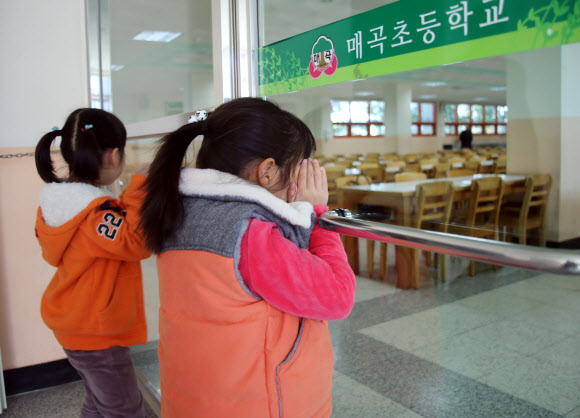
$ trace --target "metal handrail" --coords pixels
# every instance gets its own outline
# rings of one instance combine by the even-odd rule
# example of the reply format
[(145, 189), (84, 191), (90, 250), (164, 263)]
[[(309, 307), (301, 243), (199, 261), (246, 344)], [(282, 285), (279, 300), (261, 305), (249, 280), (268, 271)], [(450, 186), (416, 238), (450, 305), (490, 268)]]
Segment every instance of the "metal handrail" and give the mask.
[(319, 226), (346, 235), (380, 241), (413, 248), (459, 256), (491, 263), (505, 265), (558, 274), (580, 275), (580, 251), (554, 249), (522, 245), (471, 237), (375, 222), (359, 218), (346, 209), (337, 209), (324, 213), (319, 219)]

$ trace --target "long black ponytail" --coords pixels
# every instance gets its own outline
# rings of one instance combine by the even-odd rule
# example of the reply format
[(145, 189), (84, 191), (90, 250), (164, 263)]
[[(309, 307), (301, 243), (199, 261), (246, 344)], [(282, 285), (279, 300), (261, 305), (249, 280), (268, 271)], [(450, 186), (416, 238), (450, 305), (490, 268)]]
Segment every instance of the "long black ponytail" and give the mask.
[(202, 134), (204, 138), (196, 159), (196, 167), (202, 169), (213, 169), (241, 177), (245, 176), (252, 164), (259, 163), (267, 158), (273, 158), (280, 169), (282, 188), (289, 183), (293, 169), (305, 158), (310, 156), (316, 148), (314, 138), (308, 127), (295, 116), (281, 109), (275, 104), (256, 98), (239, 98), (221, 105), (208, 115), (207, 120), (186, 125), (164, 137), (152, 163), (145, 186), (146, 196), (141, 209), (141, 226), (148, 248), (157, 253), (161, 251), (164, 239), (179, 227), (182, 220), (183, 208), (179, 190), (180, 174), (186, 152), (193, 139)]
[(60, 147), (62, 155), (69, 168), (69, 181), (83, 182), (95, 184), (99, 177), (103, 153), (108, 149), (118, 148), (122, 158), (126, 142), (126, 130), (123, 124), (114, 114), (98, 109), (82, 108), (76, 110), (70, 114), (61, 130), (56, 129), (44, 135), (36, 146), (35, 157), (37, 170), (41, 178), (46, 182), (58, 182), (64, 180), (57, 178), (51, 155), (51, 145), (58, 136), (62, 137)]
[(153, 251), (160, 252), (164, 238), (172, 232), (177, 220), (181, 218), (183, 209), (178, 190), (182, 164), (187, 150), (193, 139), (202, 133), (201, 123), (191, 123), (184, 126), (164, 137), (154, 159), (149, 168), (147, 179), (145, 184), (146, 196), (141, 207), (141, 216), (139, 228), (144, 232), (146, 244)]

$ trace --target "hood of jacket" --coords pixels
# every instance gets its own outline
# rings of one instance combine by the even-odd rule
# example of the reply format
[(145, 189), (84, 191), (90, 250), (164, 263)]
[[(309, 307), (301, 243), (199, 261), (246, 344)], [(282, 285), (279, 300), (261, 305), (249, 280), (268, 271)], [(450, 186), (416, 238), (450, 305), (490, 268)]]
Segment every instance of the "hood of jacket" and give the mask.
[(95, 206), (99, 205), (105, 201), (115, 197), (111, 192), (85, 183), (46, 183), (40, 191), (40, 205), (38, 211), (36, 227), (36, 233), (46, 261), (53, 266), (57, 267), (72, 238), (85, 218)]
[(310, 228), (312, 223), (313, 206), (308, 202), (296, 202), (288, 203), (277, 197), (261, 186), (230, 174), (211, 169), (204, 169), (186, 168), (181, 171), (179, 190), (182, 195), (189, 196), (200, 196), (217, 200), (229, 201), (233, 199), (240, 201), (244, 201), (257, 204), (272, 212), (289, 223), (304, 228)]

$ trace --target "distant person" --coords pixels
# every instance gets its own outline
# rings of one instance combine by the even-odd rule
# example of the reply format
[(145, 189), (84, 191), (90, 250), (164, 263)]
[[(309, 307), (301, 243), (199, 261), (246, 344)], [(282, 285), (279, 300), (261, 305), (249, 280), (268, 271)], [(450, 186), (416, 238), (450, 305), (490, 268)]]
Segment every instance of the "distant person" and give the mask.
[[(145, 418), (143, 402), (128, 346), (147, 343), (147, 334), (140, 260), (151, 256), (137, 228), (140, 205), (145, 194), (141, 187), (146, 180), (147, 166), (139, 168), (126, 190), (117, 198), (109, 191), (101, 187), (110, 185), (120, 176), (124, 167), (124, 151), (126, 140), (126, 129), (117, 117), (103, 110), (85, 108), (74, 111), (68, 118), (62, 129), (55, 128), (40, 139), (35, 152), (37, 172), (46, 183), (41, 189), (36, 222), (36, 235), (42, 249), (42, 256), (50, 265), (56, 267), (56, 273), (44, 292), (41, 303), (42, 318), (63, 348), (71, 364), (84, 380), (86, 395), (80, 417), (120, 417)], [(68, 167), (68, 179), (57, 178), (51, 156), (50, 146), (57, 137), (61, 137), (60, 151)]]
[[(165, 137), (152, 163), (145, 187), (147, 194), (142, 209), (142, 225), (149, 248), (156, 252), (160, 291), (159, 347), (161, 407), (163, 418), (190, 417), (330, 417), (332, 404), (333, 353), (327, 320), (344, 319), (354, 305), (355, 279), (338, 233), (324, 229), (318, 225), (318, 217), (327, 211), (328, 191), (325, 171), (317, 161), (309, 158), (315, 151), (315, 141), (308, 127), (296, 117), (270, 102), (255, 98), (242, 98), (223, 103), (204, 120), (185, 125)], [(187, 149), (196, 136), (204, 136), (196, 161), (196, 168), (181, 168)]]
[(466, 129), (460, 133), (459, 140), (461, 144), (461, 148), (467, 148), (471, 149), (472, 141), (473, 141), (473, 137), (472, 133), (470, 129)]

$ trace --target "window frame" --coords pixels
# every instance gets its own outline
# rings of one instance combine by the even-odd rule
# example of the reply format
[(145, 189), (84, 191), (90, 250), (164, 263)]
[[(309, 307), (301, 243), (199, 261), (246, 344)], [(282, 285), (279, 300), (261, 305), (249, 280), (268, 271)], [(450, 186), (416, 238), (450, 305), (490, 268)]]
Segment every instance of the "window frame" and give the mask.
[[(333, 136), (333, 138), (376, 138), (385, 137), (385, 134), (377, 135), (371, 135), (371, 126), (374, 125), (380, 127), (385, 126), (385, 122), (373, 122), (370, 117), (371, 111), (371, 102), (381, 102), (385, 104), (384, 100), (374, 99), (332, 99), (329, 101), (348, 102), (349, 104), (349, 122), (332, 122), (332, 103), (331, 106), (331, 114), (330, 114)], [(352, 117), (350, 107), (352, 102), (366, 102), (369, 116), (369, 122), (352, 122)], [(352, 135), (352, 125), (366, 125), (367, 129), (367, 135)], [(335, 125), (347, 127), (347, 135), (336, 135), (334, 132), (334, 127)], [(384, 120), (384, 113), (383, 118)]]
[[(498, 117), (499, 113), (497, 108), (508, 106), (504, 104), (482, 103), (448, 102), (450, 103), (444, 103), (444, 116), (445, 136), (459, 136), (459, 126), (465, 126), (471, 130), (474, 135), (483, 136), (491, 136), (506, 135), (507, 129), (507, 118), (505, 122), (499, 122)], [(469, 122), (459, 122), (458, 108), (462, 105), (469, 106)], [(482, 106), (483, 110), (483, 119), (481, 123), (473, 122), (473, 116), (472, 106)], [(495, 109), (494, 122), (487, 122), (485, 111), (487, 106), (493, 106)], [(446, 117), (447, 115), (446, 107), (451, 104), (456, 107), (454, 113), (455, 119), (453, 122), (449, 122)], [(473, 132), (473, 126), (482, 126), (482, 133), (477, 133)], [(486, 126), (494, 126), (494, 133), (486, 133)], [(447, 127), (452, 125), (455, 129), (455, 133), (447, 133)], [(504, 133), (499, 133), (498, 130), (499, 125), (504, 127)]]
[[(412, 118), (411, 114), (411, 135), (415, 137), (432, 137), (437, 136), (437, 105), (435, 102), (425, 101), (411, 101), (411, 105), (415, 102), (418, 106), (418, 121), (413, 123)], [(422, 115), (421, 104), (431, 104), (433, 108), (433, 122), (427, 122), (422, 120)], [(422, 125), (432, 125), (432, 134), (422, 134), (420, 129)], [(417, 134), (412, 133), (415, 125), (417, 128)]]

